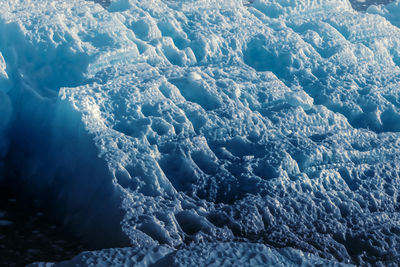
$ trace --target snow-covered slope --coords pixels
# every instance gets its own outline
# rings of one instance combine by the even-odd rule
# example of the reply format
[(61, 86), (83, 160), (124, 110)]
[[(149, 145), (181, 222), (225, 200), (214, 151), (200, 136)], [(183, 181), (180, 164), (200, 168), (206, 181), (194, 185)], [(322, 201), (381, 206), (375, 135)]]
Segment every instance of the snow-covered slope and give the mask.
[(131, 244), (144, 249), (162, 244), (175, 247), (194, 242), (257, 242), (276, 247), (291, 247), (343, 262), (397, 264), (400, 260), (399, 196), (400, 170), (400, 31), (396, 18), (400, 15), (397, 1), (386, 9), (370, 8), (368, 13), (356, 13), (347, 0), (257, 0), (243, 3), (237, 0), (200, 0), (178, 1), (154, 0), (114, 0), (106, 11), (99, 5), (84, 1), (19, 0), (5, 2), (0, 7), (0, 151), (5, 176), (19, 176), (30, 190), (52, 206), (56, 214), (74, 231), (98, 246), (119, 246)]

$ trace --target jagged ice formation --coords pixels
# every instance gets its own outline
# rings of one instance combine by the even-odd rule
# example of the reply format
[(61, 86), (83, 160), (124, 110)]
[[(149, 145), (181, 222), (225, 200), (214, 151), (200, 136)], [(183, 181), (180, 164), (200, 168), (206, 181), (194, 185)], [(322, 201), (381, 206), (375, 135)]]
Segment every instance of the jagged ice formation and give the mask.
[(193, 242), (258, 242), (274, 247), (291, 247), (329, 259), (358, 264), (396, 264), (400, 262), (399, 192), (400, 184), (400, 57), (399, 0), (385, 7), (370, 7), (366, 13), (355, 12), (347, 0), (257, 0), (245, 3), (235, 0), (191, 0), (187, 1), (145, 0), (116, 0), (106, 9), (97, 4), (84, 1), (17, 0), (4, 2), (0, 7), (0, 167), (4, 177), (19, 176), (29, 190), (54, 207), (54, 212), (73, 231), (99, 247), (133, 245), (144, 248), (165, 244), (171, 249)]

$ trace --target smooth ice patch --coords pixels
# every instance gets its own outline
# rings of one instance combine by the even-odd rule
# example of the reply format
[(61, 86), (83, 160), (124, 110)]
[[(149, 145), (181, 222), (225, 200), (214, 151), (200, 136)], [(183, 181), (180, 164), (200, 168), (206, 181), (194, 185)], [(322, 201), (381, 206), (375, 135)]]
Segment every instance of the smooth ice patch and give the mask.
[(313, 100), (306, 92), (302, 91), (298, 90), (300, 91), (289, 92), (285, 95), (287, 102), (292, 106), (297, 107), (301, 107), (305, 110), (310, 110), (313, 104)]

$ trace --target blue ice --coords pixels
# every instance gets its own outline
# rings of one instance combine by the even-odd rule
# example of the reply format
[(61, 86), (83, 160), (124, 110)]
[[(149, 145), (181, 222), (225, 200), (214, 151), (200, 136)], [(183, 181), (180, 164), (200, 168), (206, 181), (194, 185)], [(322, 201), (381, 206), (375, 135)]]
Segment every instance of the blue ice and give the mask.
[[(201, 255), (217, 250), (234, 260), (246, 249), (257, 251), (255, 263), (287, 264), (318, 264), (373, 264), (394, 265), (400, 262), (400, 141), (400, 4), (398, 0), (385, 6), (370, 6), (365, 13), (355, 11), (348, 0), (305, 1), (257, 0), (244, 3), (239, 0), (201, 0), (179, 1), (151, 0), (114, 0), (105, 8), (96, 3), (84, 1), (17, 0), (4, 2), (0, 7), (0, 174), (1, 179), (21, 179), (28, 190), (54, 211), (54, 215), (76, 234), (97, 248), (133, 246), (149, 257), (148, 265), (164, 258), (191, 265), (206, 260)], [(94, 258), (121, 253), (136, 255), (136, 250), (113, 250), (91, 254)]]

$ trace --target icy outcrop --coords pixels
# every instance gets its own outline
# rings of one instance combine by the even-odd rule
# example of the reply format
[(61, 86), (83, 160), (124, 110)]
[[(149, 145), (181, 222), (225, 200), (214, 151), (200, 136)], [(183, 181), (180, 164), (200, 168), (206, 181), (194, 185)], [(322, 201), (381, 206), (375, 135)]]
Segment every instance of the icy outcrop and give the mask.
[(396, 22), (398, 0), (375, 14), (355, 12), (347, 0), (308, 1), (256, 0), (244, 5), (241, 1), (210, 1), (114, 0), (107, 10), (91, 2), (79, 1), (8, 1), (0, 7), (0, 37), (0, 52), (4, 60), (0, 64), (0, 106), (2, 119), (0, 123), (0, 155), (5, 155), (6, 173), (17, 173), (30, 189), (46, 200), (52, 200), (59, 216), (69, 227), (92, 243), (110, 246), (132, 244), (144, 249), (165, 243), (173, 248), (193, 242), (256, 242), (278, 247), (291, 247), (329, 259), (360, 264), (397, 264), (400, 260), (399, 168), (400, 152), (400, 30)]
[[(5, 176), (14, 179), (20, 177), (28, 190), (39, 196), (46, 205), (52, 206), (58, 216), (78, 234), (100, 247), (107, 245), (128, 244), (126, 237), (121, 233), (119, 220), (123, 218), (123, 212), (120, 208), (120, 193), (109, 177), (107, 165), (104, 160), (97, 157), (98, 151), (81, 120), (81, 115), (73, 110), (70, 104), (62, 101), (57, 95), (61, 86), (78, 86), (86, 81), (85, 73), (90, 62), (99, 55), (99, 48), (117, 53), (119, 48), (128, 54), (137, 54), (137, 47), (126, 37), (124, 42), (120, 36), (130, 35), (123, 27), (109, 31), (104, 25), (118, 26), (119, 20), (109, 15), (102, 7), (82, 1), (76, 1), (72, 4), (66, 2), (40, 1), (11, 1), (3, 3), (0, 7), (0, 50), (6, 66), (5, 70), (8, 77), (7, 87), (1, 82), (0, 99), (1, 116), (0, 123), (0, 135), (6, 136), (0, 140), (0, 159), (4, 154)], [(93, 223), (101, 218), (102, 224)], [(99, 237), (99, 231), (106, 235)], [(102, 34), (105, 30), (110, 34)]]

